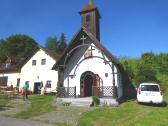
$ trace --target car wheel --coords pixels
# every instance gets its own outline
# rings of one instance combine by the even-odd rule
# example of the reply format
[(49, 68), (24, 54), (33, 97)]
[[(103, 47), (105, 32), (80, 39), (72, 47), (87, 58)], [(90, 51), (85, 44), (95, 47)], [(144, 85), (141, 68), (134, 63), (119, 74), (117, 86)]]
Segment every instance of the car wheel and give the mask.
[(164, 100), (161, 104), (162, 107), (165, 107), (167, 105), (165, 101)]

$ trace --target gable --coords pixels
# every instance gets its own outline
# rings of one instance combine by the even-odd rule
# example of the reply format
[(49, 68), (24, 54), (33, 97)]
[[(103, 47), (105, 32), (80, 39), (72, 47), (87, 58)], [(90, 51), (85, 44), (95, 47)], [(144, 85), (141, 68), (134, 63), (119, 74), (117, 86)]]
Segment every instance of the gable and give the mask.
[(56, 62), (57, 61), (53, 58), (47, 53), (43, 49), (39, 49), (24, 65), (22, 68), (22, 71), (28, 71), (35, 70), (37, 71), (39, 69), (51, 69)]
[(39, 52), (41, 49), (44, 53), (45, 54), (49, 56), (47, 57), (49, 57), (56, 62), (59, 57), (59, 55), (53, 51), (42, 47), (39, 45), (37, 50), (35, 51), (30, 52), (29, 56), (28, 54), (27, 57), (20, 59), (19, 60), (16, 64), (13, 64), (9, 67), (7, 69), (5, 64), (0, 65), (0, 73), (11, 73), (20, 72), (23, 66), (24, 67), (29, 61), (30, 59), (31, 61), (32, 56), (33, 58), (35, 54), (36, 56), (37, 52)]
[(85, 39), (85, 44), (88, 44), (88, 42), (92, 42), (108, 59), (109, 61), (113, 63), (117, 66), (118, 66), (119, 69), (122, 69), (121, 72), (123, 71), (122, 65), (120, 64), (119, 60), (108, 51), (100, 42), (100, 41), (95, 38), (86, 28), (82, 27), (79, 31), (74, 37), (67, 48), (66, 49), (62, 55), (58, 60), (56, 64), (54, 65), (53, 69), (55, 69), (59, 67), (66, 67), (66, 62), (70, 59), (77, 49), (78, 47), (83, 46), (83, 40), (82, 38), (84, 37), (88, 39)]

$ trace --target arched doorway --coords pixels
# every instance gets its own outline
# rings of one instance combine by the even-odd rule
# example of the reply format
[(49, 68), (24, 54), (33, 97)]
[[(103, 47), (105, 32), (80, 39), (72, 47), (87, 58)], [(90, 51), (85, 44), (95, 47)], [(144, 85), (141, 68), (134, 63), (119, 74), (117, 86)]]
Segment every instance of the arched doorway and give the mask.
[(81, 76), (80, 81), (80, 95), (83, 97), (87, 97), (92, 96), (92, 87), (94, 84), (95, 78), (95, 74), (94, 73), (90, 71), (88, 71), (84, 72)]

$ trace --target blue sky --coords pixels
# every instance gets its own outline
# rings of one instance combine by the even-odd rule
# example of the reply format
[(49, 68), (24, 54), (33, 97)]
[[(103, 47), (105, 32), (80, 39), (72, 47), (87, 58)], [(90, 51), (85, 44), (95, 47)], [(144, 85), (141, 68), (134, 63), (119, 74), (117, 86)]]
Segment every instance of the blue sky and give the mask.
[[(139, 57), (143, 53), (148, 51), (152, 51), (156, 53), (164, 52), (167, 53), (168, 51), (168, 0), (93, 0), (95, 4), (98, 8), (100, 12), (101, 16), (101, 40), (104, 46), (113, 54), (119, 57), (124, 56), (135, 57)], [(81, 18), (78, 12), (87, 4), (89, 0), (0, 0), (0, 39), (4, 39), (10, 35), (19, 33), (28, 35), (35, 39), (39, 43), (43, 46), (48, 36), (55, 36), (59, 37), (61, 32), (64, 32), (66, 35), (68, 43), (79, 29), (81, 25)]]

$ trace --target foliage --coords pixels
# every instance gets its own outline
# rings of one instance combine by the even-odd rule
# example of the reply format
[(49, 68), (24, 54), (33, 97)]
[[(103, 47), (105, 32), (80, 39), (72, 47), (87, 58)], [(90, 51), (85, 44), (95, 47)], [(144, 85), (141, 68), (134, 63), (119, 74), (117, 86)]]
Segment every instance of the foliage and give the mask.
[(15, 117), (17, 118), (26, 119), (30, 118), (34, 116), (38, 116), (42, 114), (50, 112), (56, 110), (56, 108), (53, 104), (52, 106), (52, 102), (54, 98), (54, 96), (33, 96), (29, 98), (31, 99), (30, 100), (31, 104), (30, 107), (26, 110), (16, 114)]
[(47, 48), (55, 51), (56, 53), (61, 54), (62, 54), (66, 47), (67, 47), (66, 38), (64, 33), (62, 33), (58, 41), (56, 36), (52, 37), (48, 37), (47, 42), (46, 40), (45, 47)]
[(94, 106), (98, 106), (100, 103), (100, 99), (98, 97), (94, 96), (92, 96), (92, 101), (94, 105)]
[(56, 52), (57, 52), (58, 48), (57, 50), (58, 41), (56, 36), (52, 37), (48, 37), (46, 43), (45, 42), (45, 47)]
[(121, 63), (123, 64), (124, 68), (127, 72), (131, 79), (133, 84), (136, 86), (140, 83), (143, 82), (153, 82), (162, 84), (165, 89), (167, 87), (163, 85), (167, 84), (166, 83), (166, 78), (168, 75), (168, 54), (164, 53), (159, 54), (155, 54), (152, 52), (147, 52), (142, 54), (141, 58), (125, 58), (121, 59)]
[(26, 35), (21, 34), (18, 34), (10, 36), (4, 40), (1, 40), (0, 45), (0, 63), (4, 63), (7, 58), (7, 57), (14, 58), (16, 60), (24, 58), (28, 56), (28, 54), (30, 54), (37, 50), (38, 47), (36, 41), (34, 40), (30, 37)]
[(62, 53), (65, 49), (67, 47), (65, 34), (63, 33), (62, 32), (60, 39), (59, 38), (58, 51), (60, 53)]
[(157, 57), (157, 64), (161, 67), (158, 67), (158, 71), (159, 73), (168, 75), (168, 53), (166, 54), (162, 53), (158, 55), (160, 56)]
[(159, 82), (161, 86), (164, 91), (168, 90), (168, 74), (158, 74), (157, 77)]
[(7, 51), (8, 51), (5, 47), (6, 45), (4, 44), (6, 44), (4, 40), (0, 40), (0, 65), (2, 62), (3, 64), (6, 58)]
[(139, 62), (137, 68), (137, 73), (135, 75), (134, 82), (137, 84), (144, 82), (158, 82), (156, 75), (156, 70), (149, 64), (148, 64), (147, 60), (146, 62), (142, 60), (142, 61)]

